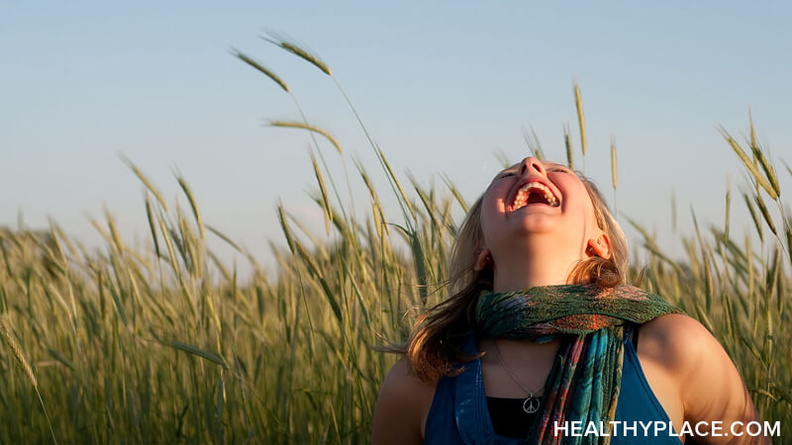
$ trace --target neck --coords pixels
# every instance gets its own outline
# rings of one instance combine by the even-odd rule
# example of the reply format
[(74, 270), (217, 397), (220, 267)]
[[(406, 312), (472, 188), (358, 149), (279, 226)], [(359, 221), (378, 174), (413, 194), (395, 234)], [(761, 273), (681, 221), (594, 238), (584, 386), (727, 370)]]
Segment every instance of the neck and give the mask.
[(511, 249), (512, 255), (501, 255), (495, 265), (493, 281), (493, 290), (497, 293), (530, 288), (536, 286), (543, 286), (567, 284), (567, 278), (576, 264), (583, 259), (582, 255), (569, 254), (555, 245), (547, 248), (525, 249), (521, 248)]

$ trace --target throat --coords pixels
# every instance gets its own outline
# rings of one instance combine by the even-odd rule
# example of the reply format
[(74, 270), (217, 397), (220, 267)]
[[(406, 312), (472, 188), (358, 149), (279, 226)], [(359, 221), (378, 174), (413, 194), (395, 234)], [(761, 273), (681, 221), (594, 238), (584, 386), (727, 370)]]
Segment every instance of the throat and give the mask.
[(502, 292), (524, 289), (536, 286), (561, 285), (566, 284), (571, 271), (583, 259), (584, 251), (578, 244), (562, 238), (563, 234), (553, 232), (543, 233), (521, 233), (518, 238), (509, 245), (499, 245), (497, 251), (493, 248), (495, 263), (493, 282), (493, 291)]

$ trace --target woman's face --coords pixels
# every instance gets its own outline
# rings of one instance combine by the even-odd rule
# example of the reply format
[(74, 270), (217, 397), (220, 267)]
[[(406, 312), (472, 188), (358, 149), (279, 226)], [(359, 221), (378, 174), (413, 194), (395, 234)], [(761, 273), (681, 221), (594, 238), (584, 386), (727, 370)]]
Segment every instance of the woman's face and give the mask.
[(593, 204), (585, 186), (575, 173), (566, 167), (556, 163), (544, 162), (529, 156), (521, 162), (501, 171), (493, 180), (483, 196), (480, 220), (486, 248), (492, 252), (493, 257), (497, 260), (500, 252), (519, 248), (522, 238), (531, 235), (549, 236), (559, 248), (576, 248), (583, 254), (589, 240), (604, 233), (597, 227)]

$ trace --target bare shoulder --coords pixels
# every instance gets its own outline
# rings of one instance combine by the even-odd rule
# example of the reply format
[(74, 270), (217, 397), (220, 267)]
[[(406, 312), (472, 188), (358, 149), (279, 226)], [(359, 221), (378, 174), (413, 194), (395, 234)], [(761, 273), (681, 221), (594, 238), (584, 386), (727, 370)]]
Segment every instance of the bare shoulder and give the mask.
[(422, 381), (411, 372), (409, 364), (405, 358), (401, 358), (393, 365), (386, 376), (380, 391), (380, 399), (383, 395), (389, 398), (395, 398), (401, 401), (412, 403), (420, 403), (428, 401), (431, 402), (436, 384), (436, 382), (426, 382)]
[[(698, 321), (688, 316), (680, 314), (670, 314), (656, 318), (640, 327), (639, 346), (642, 354), (665, 370), (664, 375), (671, 376), (673, 389), (681, 403), (680, 407), (683, 420), (690, 422), (706, 422), (710, 424), (715, 421), (728, 425), (735, 422), (748, 422), (757, 419), (757, 415), (743, 380), (731, 359), (715, 337)], [(705, 443), (732, 443), (724, 438), (706, 437), (698, 440)], [(762, 442), (763, 438), (755, 438), (758, 442)]]
[(640, 344), (643, 353), (651, 356), (675, 371), (682, 371), (690, 366), (694, 366), (701, 361), (702, 355), (725, 353), (719, 343), (701, 323), (687, 315), (679, 314), (669, 314), (658, 317), (640, 327)]
[(686, 315), (680, 314), (669, 314), (657, 318), (641, 326), (639, 347), (645, 356), (650, 357), (677, 378), (683, 397), (688, 389), (693, 391), (703, 382), (719, 383), (742, 387), (742, 380), (728, 355), (715, 337), (698, 321)]
[(423, 442), (423, 431), (424, 423), (433, 399), (436, 382), (424, 382), (417, 378), (410, 370), (407, 360), (403, 358), (394, 364), (386, 376), (380, 390), (374, 413), (372, 432), (372, 444), (419, 444)]

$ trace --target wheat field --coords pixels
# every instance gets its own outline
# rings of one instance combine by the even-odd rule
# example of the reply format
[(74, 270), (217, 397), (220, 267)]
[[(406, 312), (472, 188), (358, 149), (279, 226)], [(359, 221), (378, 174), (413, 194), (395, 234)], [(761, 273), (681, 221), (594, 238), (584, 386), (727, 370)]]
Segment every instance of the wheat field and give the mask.
[[(333, 135), (303, 120), (272, 122), (276, 126), (304, 130), (314, 138), (311, 161), (316, 180), (315, 202), (330, 237), (313, 233), (282, 206), (277, 209), (282, 232), (271, 237), (285, 240), (287, 248), (271, 247), (278, 271), (270, 273), (228, 235), (204, 223), (199, 201), (184, 178), (177, 178), (187, 205), (168, 202), (132, 162), (126, 161), (146, 191), (144, 204), (150, 237), (145, 248), (127, 246), (111, 214), (93, 223), (105, 241), (102, 249), (87, 249), (53, 222), (46, 231), (20, 227), (0, 232), (0, 444), (38, 443), (123, 444), (177, 443), (216, 444), (367, 443), (379, 383), (396, 357), (376, 351), (375, 347), (407, 338), (413, 314), (442, 299), (450, 245), (468, 201), (452, 183), (429, 189), (397, 177), (350, 102), (353, 113), (377, 157), (380, 169), (372, 174), (357, 163), (348, 178), (328, 170), (316, 136), (330, 143), (339, 156), (347, 156)], [(734, 360), (746, 382), (763, 419), (782, 422), (782, 437), (773, 438), (776, 443), (792, 443), (792, 319), (792, 215), (782, 199), (778, 175), (792, 175), (790, 167), (776, 168), (759, 145), (750, 122), (750, 136), (738, 142), (723, 128), (724, 150), (740, 157), (753, 186), (725, 197), (729, 206), (747, 206), (755, 232), (741, 235), (729, 229), (730, 220), (680, 236), (686, 251), (681, 258), (670, 257), (646, 229), (633, 222), (642, 237), (634, 249), (648, 260), (629, 272), (631, 280), (679, 305), (713, 332)], [(241, 280), (235, 267), (223, 263), (208, 241), (221, 241), (248, 259), (252, 275)], [(349, 202), (339, 198), (338, 181), (354, 180), (367, 190), (368, 199), (352, 217)], [(322, 60), (297, 45), (273, 37), (270, 42), (299, 57), (332, 78), (332, 72)], [(262, 73), (286, 94), (291, 94), (285, 81), (251, 57), (234, 50), (233, 55)], [(581, 146), (586, 147), (585, 128), (579, 89), (575, 87)], [(382, 192), (397, 200), (395, 211), (382, 206)], [(377, 190), (373, 174), (388, 180), (389, 188)], [(618, 185), (612, 146), (613, 186)]]

